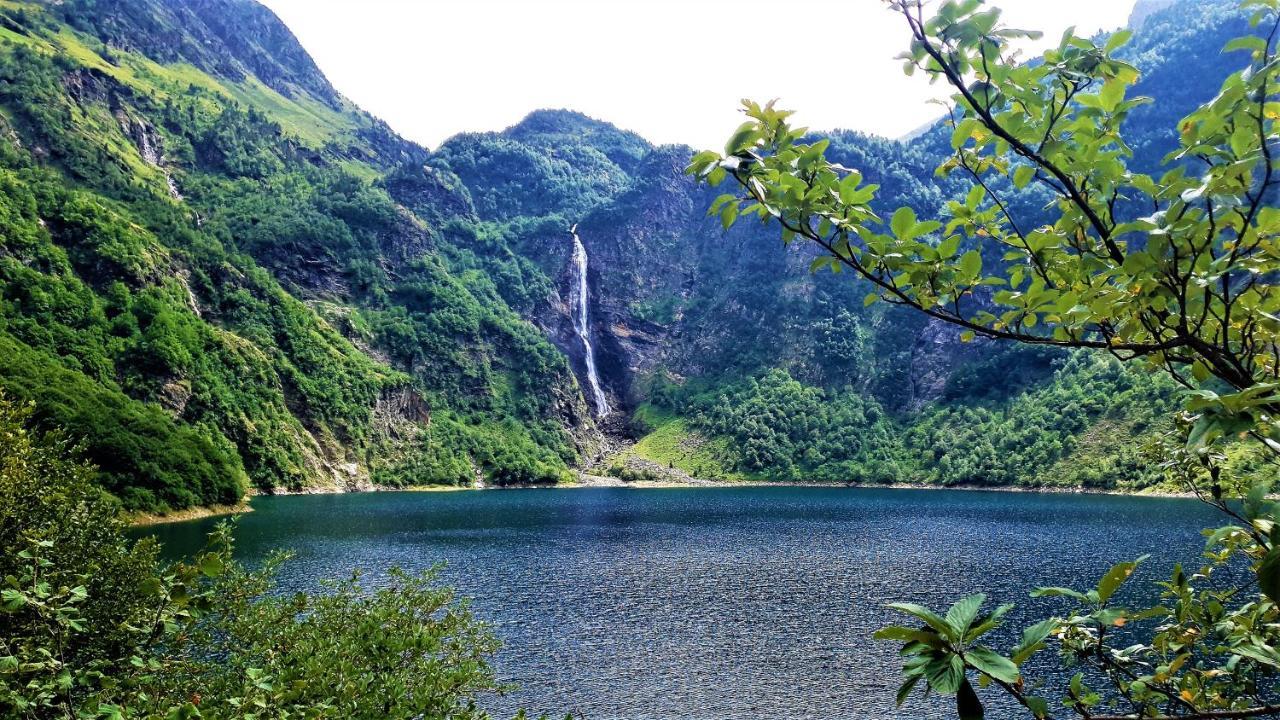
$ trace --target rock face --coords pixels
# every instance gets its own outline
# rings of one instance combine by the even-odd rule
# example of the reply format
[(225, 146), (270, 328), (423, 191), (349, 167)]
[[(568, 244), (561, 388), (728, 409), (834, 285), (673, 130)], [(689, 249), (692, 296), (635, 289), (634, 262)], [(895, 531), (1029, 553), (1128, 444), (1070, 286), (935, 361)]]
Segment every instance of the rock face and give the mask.
[[(863, 309), (865, 289), (846, 276), (812, 275), (808, 269), (815, 251), (804, 245), (782, 246), (775, 228), (744, 223), (727, 232), (705, 211), (722, 190), (699, 186), (682, 173), (692, 149), (678, 145), (645, 149), (628, 133), (573, 113), (540, 111), (505, 132), (451, 139), (433, 161), (460, 175), (472, 197), (488, 198), (475, 207), (479, 217), (501, 220), (526, 212), (547, 213), (549, 220), (525, 232), (518, 249), (555, 280), (555, 290), (527, 314), (570, 359), (582, 389), (589, 385), (581, 341), (575, 330), (572, 299), (576, 297), (570, 226), (574, 224), (590, 259), (590, 332), (601, 380), (610, 401), (624, 416), (648, 398), (654, 381), (717, 381), (725, 376), (748, 375), (779, 367), (816, 386), (860, 388), (893, 407), (907, 410), (940, 395), (960, 350), (954, 333), (925, 336), (925, 324), (916, 316), (886, 308)], [(904, 145), (847, 133), (838, 135), (833, 151), (897, 195), (922, 207), (939, 202), (939, 190), (915, 180), (930, 161), (903, 151)], [(556, 164), (556, 157), (591, 157), (608, 171), (591, 174), (589, 163), (566, 175)], [(510, 198), (515, 183), (533, 190), (534, 201)], [(498, 158), (519, 160), (495, 172)], [(909, 380), (918, 373), (930, 379), (917, 384)], [(884, 362), (868, 363), (873, 354)]]
[(908, 410), (918, 410), (944, 395), (952, 373), (958, 365), (981, 357), (989, 343), (979, 340), (967, 343), (960, 341), (961, 329), (937, 320), (930, 320), (924, 324), (911, 347), (910, 356), (910, 394), (904, 397)]
[(341, 107), (341, 98), (291, 32), (270, 9), (252, 0), (70, 0), (57, 9), (73, 27), (93, 34), (108, 45), (139, 53), (163, 64), (184, 62), (215, 76), (240, 82), (251, 76), (287, 97), (307, 96), (317, 98), (335, 108)]
[[(816, 385), (861, 387), (895, 407), (909, 409), (940, 395), (961, 348), (956, 333), (926, 333), (926, 326), (911, 313), (861, 308), (864, 291), (847, 276), (814, 276), (807, 271), (813, 251), (801, 245), (782, 247), (773, 229), (742, 225), (727, 233), (705, 211), (718, 191), (696, 185), (682, 174), (691, 150), (674, 146), (654, 149), (635, 169), (630, 187), (583, 218), (577, 230), (592, 260), (593, 328), (600, 372), (610, 396), (627, 411), (646, 400), (654, 378), (713, 381), (725, 375), (781, 367)], [(567, 251), (572, 237), (567, 234), (526, 247), (548, 265), (561, 267), (557, 293), (538, 314), (539, 324), (573, 360), (580, 378), (585, 378), (567, 303), (572, 279)], [(850, 343), (873, 343), (888, 362), (875, 368), (865, 365), (870, 348)], [(921, 373), (930, 379), (917, 385), (906, 380)]]

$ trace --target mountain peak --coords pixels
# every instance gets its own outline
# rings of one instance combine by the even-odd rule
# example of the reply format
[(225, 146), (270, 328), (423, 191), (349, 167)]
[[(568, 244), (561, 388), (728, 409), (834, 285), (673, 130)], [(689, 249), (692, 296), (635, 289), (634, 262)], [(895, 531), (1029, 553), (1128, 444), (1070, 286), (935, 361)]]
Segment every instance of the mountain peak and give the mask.
[(1175, 0), (1137, 0), (1130, 15), (1127, 25), (1130, 29), (1136, 29), (1141, 28), (1148, 18), (1154, 14), (1170, 7), (1177, 1)]
[(513, 139), (527, 141), (543, 137), (576, 135), (580, 137), (606, 135), (626, 138), (633, 143), (647, 147), (649, 143), (636, 133), (622, 129), (612, 123), (594, 118), (584, 113), (575, 110), (546, 108), (532, 111), (518, 123), (506, 129), (503, 134)]
[(187, 63), (204, 72), (237, 82), (251, 75), (286, 97), (309, 95), (333, 107), (340, 105), (339, 95), (289, 28), (268, 8), (253, 0), (70, 0), (57, 6), (55, 11), (69, 24), (111, 46), (139, 53), (161, 63)]
[(593, 118), (581, 112), (565, 109), (542, 109), (533, 111), (517, 124), (505, 130), (502, 135), (510, 139), (536, 147), (546, 147), (570, 144), (580, 144), (590, 146), (598, 150), (626, 172), (630, 172), (644, 155), (652, 148), (651, 144), (637, 133), (619, 128), (611, 123)]

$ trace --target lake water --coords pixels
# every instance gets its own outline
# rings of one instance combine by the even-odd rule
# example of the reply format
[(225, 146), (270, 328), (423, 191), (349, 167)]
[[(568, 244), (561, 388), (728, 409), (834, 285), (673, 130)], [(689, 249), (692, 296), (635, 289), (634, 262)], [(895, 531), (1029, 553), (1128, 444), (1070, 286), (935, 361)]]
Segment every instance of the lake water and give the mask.
[[(495, 661), (502, 678), (520, 685), (520, 691), (485, 703), (500, 718), (518, 709), (588, 718), (666, 719), (733, 718), (951, 718), (949, 699), (914, 697), (901, 712), (892, 707), (899, 669), (894, 647), (871, 641), (872, 632), (892, 617), (883, 604), (906, 599), (941, 608), (966, 593), (984, 590), (996, 601), (1020, 603), (1008, 634), (1060, 606), (1025, 596), (1036, 584), (1091, 586), (1110, 564), (1149, 552), (1153, 557), (1131, 584), (1142, 585), (1166, 578), (1174, 560), (1195, 562), (1204, 544), (1198, 530), (1218, 520), (1210, 510), (1191, 500), (986, 492), (777, 487), (666, 489), (585, 488), (436, 493), (397, 493), (259, 498), (240, 522), (238, 553), (250, 561), (282, 546), (297, 552), (280, 579), (287, 589), (315, 589), (320, 578), (343, 576), (358, 566), (375, 578), (389, 565), (419, 570), (445, 560), (444, 579), (472, 598), (477, 614), (493, 623), (505, 646)], [(211, 520), (151, 528), (175, 555), (198, 547)], [(996, 702), (987, 717), (1022, 717)]]

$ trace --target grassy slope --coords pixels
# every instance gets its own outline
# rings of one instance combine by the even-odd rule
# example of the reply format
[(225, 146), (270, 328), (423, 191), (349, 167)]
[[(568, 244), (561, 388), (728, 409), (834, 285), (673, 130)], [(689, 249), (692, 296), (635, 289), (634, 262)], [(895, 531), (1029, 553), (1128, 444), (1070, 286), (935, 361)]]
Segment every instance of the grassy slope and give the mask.
[(760, 477), (731, 469), (728, 459), (731, 455), (726, 437), (710, 439), (690, 427), (688, 421), (667, 410), (645, 403), (634, 412), (633, 419), (638, 426), (648, 428), (644, 435), (633, 445), (608, 460), (607, 464), (611, 473), (618, 474), (631, 457), (676, 469), (694, 478), (724, 480), (754, 480)]
[[(365, 239), (364, 247), (342, 247), (332, 235), (319, 237), (338, 264), (358, 261), (376, 270), (383, 261), (369, 244), (402, 233), (419, 242), (435, 233), (372, 185), (385, 170), (351, 157), (375, 157), (355, 134), (372, 126), (371, 118), (340, 102), (338, 110), (307, 96), (286, 97), (251, 77), (239, 83), (217, 78), (184, 64), (162, 65), (48, 21), (40, 4), (4, 1), (0, 10), (27, 14), (0, 32), (0, 55), (11, 91), (0, 107), (6, 130), (0, 196), (15, 207), (0, 240), (0, 341), (16, 344), (0, 386), (36, 402), (45, 424), (87, 438), (112, 490), (133, 510), (167, 510), (198, 504), (234, 502), (248, 479), (263, 488), (333, 482), (327, 475), (351, 464), (391, 482), (418, 481), (415, 466), (452, 467), (452, 473), (426, 475), (442, 482), (469, 482), (483, 472), (502, 482), (563, 476), (573, 455), (563, 428), (512, 420), (513, 408), (542, 408), (527, 397), (531, 386), (554, 393), (568, 376), (567, 364), (493, 292), (455, 281), (438, 258), (426, 262), (419, 282), (459, 313), (436, 323), (436, 341), (479, 366), (452, 395), (367, 356), (315, 310), (324, 305), (338, 308), (330, 316), (352, 318), (361, 346), (380, 341), (367, 326), (373, 296), (298, 300), (234, 246), (240, 239), (219, 214), (243, 204), (252, 221), (274, 222), (274, 211), (303, 211)], [(386, 443), (417, 443), (411, 429), (372, 415), (380, 393), (412, 387), (432, 398), (438, 411), (457, 404), (458, 393), (473, 395), (456, 413), (437, 412), (447, 442), (395, 449)], [(241, 118), (218, 142), (238, 143), (268, 160), (265, 179), (222, 174), (193, 144), (234, 107)], [(188, 199), (171, 200), (165, 170), (145, 161), (118, 114), (145, 121), (178, 153), (168, 164)], [(184, 472), (161, 472), (164, 458), (179, 441), (213, 467), (206, 482)], [(122, 417), (145, 418), (155, 430), (135, 443), (127, 434), (99, 442), (90, 429), (94, 421), (117, 425)], [(62, 213), (70, 207), (91, 207), (88, 244), (71, 242)], [(433, 309), (395, 321), (421, 332)], [(466, 338), (445, 336), (457, 322), (471, 327)], [(22, 48), (48, 59), (37, 63), (14, 56)], [(432, 371), (440, 360), (427, 357), (417, 363)], [(389, 458), (404, 462), (404, 471), (385, 467)], [(160, 408), (174, 393), (189, 395)], [(92, 419), (92, 407), (113, 408)], [(50, 300), (61, 306), (42, 317)]]

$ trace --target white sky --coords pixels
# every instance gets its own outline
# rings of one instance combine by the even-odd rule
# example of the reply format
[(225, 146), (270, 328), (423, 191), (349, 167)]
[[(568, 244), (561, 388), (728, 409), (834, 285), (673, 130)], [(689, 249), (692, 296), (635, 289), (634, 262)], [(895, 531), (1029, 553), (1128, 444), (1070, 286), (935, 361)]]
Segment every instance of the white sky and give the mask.
[[(938, 91), (921, 78), (906, 78), (894, 57), (908, 46), (907, 29), (879, 0), (264, 0), (292, 29), (338, 90), (409, 138), (430, 147), (461, 131), (502, 130), (537, 108), (569, 108), (638, 132), (651, 141), (718, 148), (741, 120), (737, 113), (739, 98), (780, 99), (783, 106), (798, 111), (797, 122), (816, 129), (852, 128), (897, 138), (934, 118), (940, 109), (925, 102)], [(1074, 24), (1081, 35), (1124, 25), (1134, 0), (996, 0), (1010, 25), (1046, 31), (1046, 43)]]

